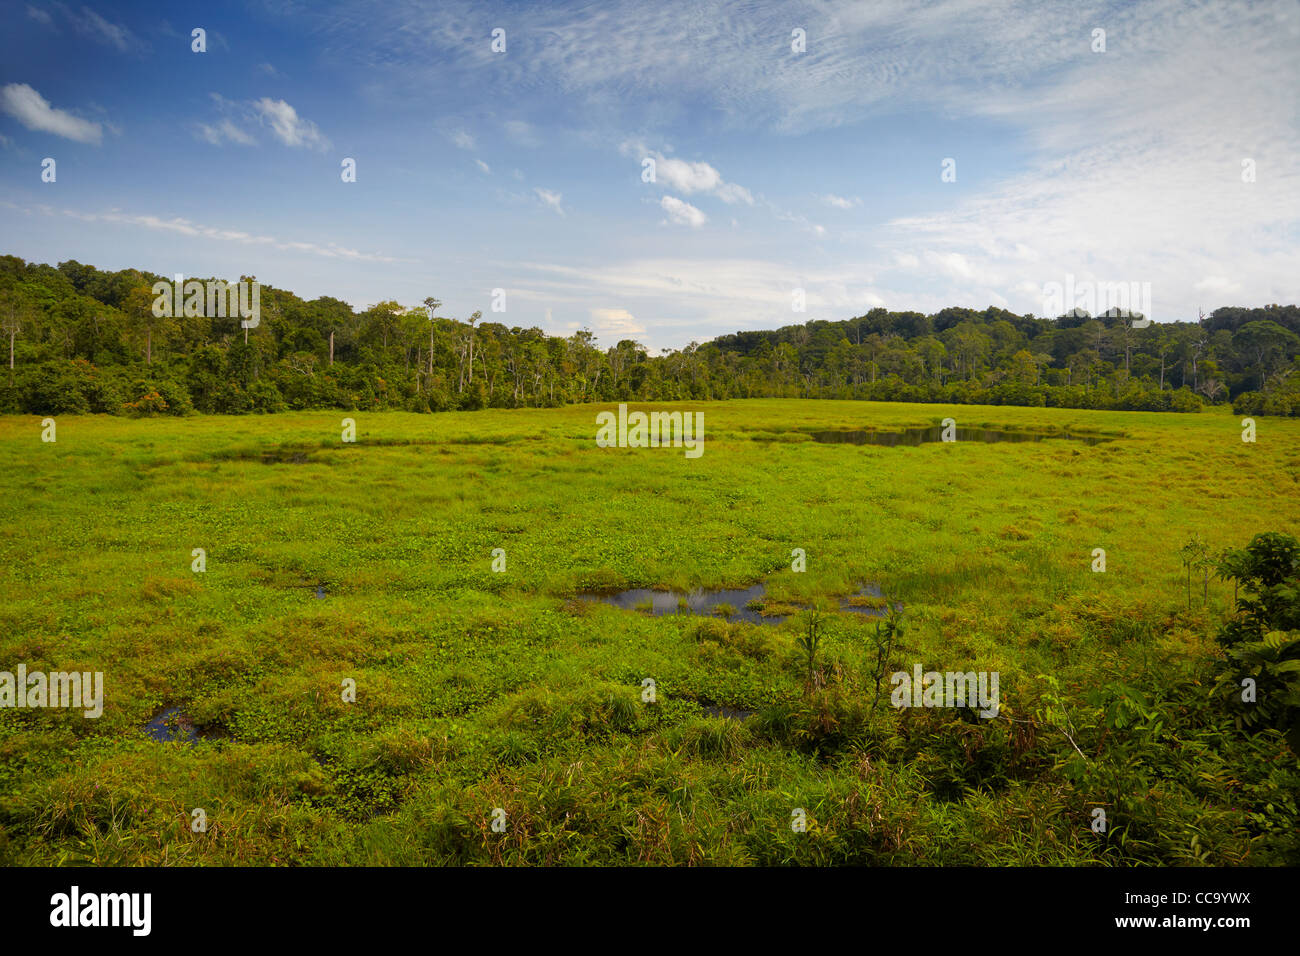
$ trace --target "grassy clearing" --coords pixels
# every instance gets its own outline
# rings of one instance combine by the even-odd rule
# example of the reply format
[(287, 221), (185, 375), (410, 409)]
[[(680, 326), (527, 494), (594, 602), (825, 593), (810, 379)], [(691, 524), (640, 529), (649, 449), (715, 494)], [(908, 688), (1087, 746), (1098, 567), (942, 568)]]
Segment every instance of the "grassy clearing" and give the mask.
[[(1271, 863), (1295, 854), (1296, 757), (1275, 734), (1245, 737), (1203, 701), (1214, 625), (1232, 605), (1231, 587), (1215, 580), (1189, 611), (1177, 549), (1195, 532), (1213, 549), (1243, 546), (1255, 532), (1300, 528), (1300, 422), (1260, 418), (1258, 443), (1243, 444), (1238, 418), (1030, 408), (759, 400), (672, 406), (705, 413), (705, 454), (689, 461), (679, 449), (599, 449), (594, 442), (596, 406), (431, 415), (356, 413), (357, 443), (340, 442), (342, 412), (162, 421), (60, 416), (57, 444), (41, 443), (38, 418), (0, 418), (0, 669), (104, 671), (107, 691), (102, 719), (56, 710), (0, 710), (0, 860), (9, 863), (197, 864), (548, 863)], [(907, 609), (896, 668), (1000, 672), (1002, 714), (986, 722), (954, 710), (898, 710), (873, 702), (873, 618), (830, 611), (810, 695), (796, 617), (777, 625), (641, 613), (572, 600), (583, 589), (743, 587), (764, 580), (771, 610), (838, 600), (873, 582)], [(809, 429), (925, 427), (951, 415), (961, 427), (1017, 427), (1123, 436), (1092, 448), (1070, 441), (885, 447), (814, 443)], [(164, 706), (179, 706), (209, 738), (189, 744), (153, 742), (141, 730)], [(755, 712), (744, 722), (708, 716), (708, 704)], [(1108, 833), (1090, 830), (1093, 808), (1106, 808)], [(806, 549), (807, 572), (791, 572), (792, 548)], [(1093, 548), (1106, 549), (1107, 573), (1091, 572)], [(194, 807), (206, 811), (208, 832), (190, 832)], [(206, 549), (207, 572), (191, 572), (193, 548)], [(506, 833), (491, 831), (493, 807), (507, 811)], [(791, 831), (793, 809), (806, 810), (807, 833)], [(506, 549), (506, 572), (492, 572), (492, 549)], [(641, 702), (645, 677), (656, 681), (657, 703)], [(344, 680), (356, 680), (356, 703), (340, 699)]]

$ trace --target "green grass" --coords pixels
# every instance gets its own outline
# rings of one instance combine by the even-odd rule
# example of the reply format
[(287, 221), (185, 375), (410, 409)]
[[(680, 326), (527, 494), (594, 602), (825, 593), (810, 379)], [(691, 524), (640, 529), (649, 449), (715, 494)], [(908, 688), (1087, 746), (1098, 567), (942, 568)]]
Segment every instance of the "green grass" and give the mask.
[[(1231, 605), (1231, 586), (1215, 581), (1189, 612), (1178, 548), (1196, 532), (1212, 549), (1243, 546), (1255, 532), (1300, 528), (1300, 421), (1259, 418), (1257, 444), (1243, 444), (1235, 417), (995, 407), (757, 400), (671, 406), (705, 413), (705, 454), (689, 461), (680, 449), (597, 449), (594, 406), (431, 415), (356, 413), (357, 443), (340, 442), (342, 412), (165, 420), (59, 417), (57, 444), (41, 443), (39, 418), (0, 418), (0, 669), (104, 671), (107, 697), (100, 720), (58, 710), (0, 710), (0, 862), (28, 864), (831, 863), (1279, 863), (1292, 852), (1297, 759), (1273, 733), (1246, 738), (1204, 702), (1214, 626)], [(871, 706), (870, 636), (877, 618), (828, 611), (815, 691), (807, 695), (797, 615), (776, 626), (694, 616), (654, 616), (572, 600), (583, 589), (743, 587), (761, 580), (778, 612), (848, 596), (872, 581), (907, 608), (899, 669), (999, 671), (1002, 715), (973, 723), (954, 710), (896, 710)], [(882, 447), (813, 443), (806, 429), (920, 427), (950, 416), (963, 426), (1057, 429), (1123, 436), (1092, 448), (1070, 441)], [(1167, 718), (1143, 731), (1106, 725), (1100, 696), (1141, 692)], [(140, 728), (167, 705), (179, 706), (211, 738), (189, 745), (148, 740)], [(1057, 680), (1083, 761), (1042, 699), (1050, 692), (1043, 674)], [(705, 716), (701, 700), (757, 712), (744, 722)], [(1109, 833), (1091, 832), (1092, 807), (1107, 808)], [(1093, 548), (1106, 549), (1107, 573), (1091, 573)], [(491, 831), (493, 807), (507, 810), (506, 833)], [(190, 811), (201, 806), (209, 828), (191, 833)], [(207, 572), (191, 572), (193, 548), (206, 549)], [(807, 572), (791, 572), (792, 549), (806, 550)], [(807, 833), (791, 831), (793, 809), (807, 811)], [(492, 549), (506, 549), (507, 571), (492, 572)], [(642, 703), (645, 677), (655, 680), (657, 702)], [(340, 697), (346, 679), (357, 683), (355, 704)]]

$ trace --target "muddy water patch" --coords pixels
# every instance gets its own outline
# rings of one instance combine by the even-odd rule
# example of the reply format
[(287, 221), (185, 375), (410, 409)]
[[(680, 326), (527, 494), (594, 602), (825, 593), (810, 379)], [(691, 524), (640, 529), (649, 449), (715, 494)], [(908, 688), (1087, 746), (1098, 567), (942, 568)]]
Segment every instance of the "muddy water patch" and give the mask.
[(891, 609), (899, 612), (903, 611), (903, 604), (899, 602), (890, 602), (884, 596), (883, 591), (879, 586), (872, 584), (866, 584), (853, 594), (840, 600), (840, 610), (872, 617), (886, 617)]
[(184, 743), (192, 743), (198, 740), (211, 740), (226, 736), (216, 729), (198, 729), (193, 720), (178, 707), (172, 706), (161, 709), (143, 728), (145, 734), (152, 739), (161, 742), (178, 741)]
[(643, 588), (636, 588), (615, 592), (585, 592), (577, 595), (581, 600), (605, 603), (624, 609), (648, 612), (655, 616), (679, 614), (711, 615), (749, 621), (753, 623), (774, 623), (778, 618), (765, 618), (753, 604), (762, 604), (766, 588), (759, 584), (745, 589), (696, 590), (692, 592), (660, 591)]
[[(759, 583), (743, 589), (700, 589), (690, 592), (636, 588), (616, 592), (587, 591), (575, 595), (579, 600), (609, 604), (620, 608), (658, 616), (680, 614), (717, 617), (757, 624), (776, 625), (787, 619), (790, 614), (766, 613), (767, 603), (765, 584)], [(877, 585), (864, 585), (858, 592), (839, 599), (840, 610), (870, 616), (886, 617), (890, 605)], [(772, 602), (774, 607), (804, 609), (801, 605)], [(902, 610), (902, 604), (894, 604), (895, 609)]]
[(716, 718), (736, 720), (742, 722), (755, 713), (755, 711), (723, 705), (710, 703), (704, 700), (699, 701), (705, 714)]

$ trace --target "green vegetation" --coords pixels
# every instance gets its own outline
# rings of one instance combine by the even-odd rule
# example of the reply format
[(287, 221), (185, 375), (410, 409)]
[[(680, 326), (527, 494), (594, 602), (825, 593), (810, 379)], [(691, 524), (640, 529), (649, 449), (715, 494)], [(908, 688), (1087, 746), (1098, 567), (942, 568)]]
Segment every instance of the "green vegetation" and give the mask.
[[(784, 864), (1292, 864), (1300, 860), (1300, 763), (1284, 735), (1296, 721), (1300, 421), (1263, 419), (1251, 445), (1232, 416), (762, 399), (672, 407), (706, 412), (706, 453), (689, 461), (676, 449), (596, 448), (594, 405), (452, 414), (357, 413), (357, 443), (340, 442), (340, 412), (184, 419), (58, 415), (56, 443), (42, 443), (39, 417), (0, 417), (0, 669), (104, 671), (104, 716), (52, 709), (0, 709), (0, 862), (11, 864)], [(765, 581), (764, 611), (791, 614), (778, 625), (710, 615), (653, 615), (573, 598), (591, 589), (741, 587)], [(1093, 447), (1066, 441), (885, 447), (814, 443), (808, 429), (926, 427), (951, 414), (962, 425), (1114, 435)], [(999, 673), (1000, 710), (989, 720), (965, 708), (891, 708), (890, 673), (924, 669)], [(874, 582), (903, 610), (883, 619), (842, 609), (839, 601)], [(199, 733), (192, 743), (151, 740), (141, 728), (171, 706)], [(1257, 679), (1258, 703), (1242, 701), (1242, 678)], [(1189, 567), (1204, 546), (1218, 574)], [(753, 713), (743, 719), (710, 716), (713, 705)], [(791, 571), (792, 549), (806, 549), (807, 572)], [(792, 832), (791, 812), (806, 810), (807, 833)], [(193, 809), (205, 810), (207, 832), (191, 831)], [(495, 807), (507, 811), (506, 832), (491, 829)], [(814, 628), (793, 609), (822, 607)], [(206, 572), (191, 571), (195, 548), (206, 550)], [(506, 571), (492, 572), (494, 548), (505, 549)]]
[[(1227, 649), (1229, 661), (1222, 674), (1227, 687), (1227, 698), (1235, 704), (1240, 724), (1248, 727), (1269, 726), (1286, 733), (1293, 750), (1300, 752), (1300, 542), (1288, 534), (1268, 533), (1256, 536), (1246, 549), (1226, 551), (1218, 563), (1220, 576), (1231, 579), (1244, 596), (1235, 601), (1234, 613), (1219, 630), (1218, 641)], [(1240, 680), (1245, 675), (1255, 682), (1255, 701), (1242, 701)]]
[(630, 339), (602, 351), (588, 330), (563, 338), (472, 316), (464, 322), (438, 315), (441, 303), (431, 297), (413, 308), (388, 300), (359, 311), (329, 296), (307, 302), (290, 292), (262, 285), (258, 327), (241, 330), (238, 316), (154, 317), (152, 283), (169, 278), (135, 270), (104, 272), (70, 259), (56, 267), (0, 256), (0, 330), (8, 347), (9, 373), (0, 378), (0, 412), (148, 416), (199, 412), (241, 414), (326, 408), (428, 412), (461, 409), (544, 407), (595, 401), (668, 401), (776, 397), (1194, 412), (1206, 404), (1231, 402), (1237, 414), (1300, 416), (1300, 307), (1272, 305), (1261, 309), (1221, 308), (1199, 322), (1164, 322), (1137, 329), (1117, 308), (1095, 318), (1079, 311), (1051, 319), (990, 309), (948, 308), (929, 316), (880, 308), (846, 321), (813, 320), (772, 331), (741, 332), (655, 356)]

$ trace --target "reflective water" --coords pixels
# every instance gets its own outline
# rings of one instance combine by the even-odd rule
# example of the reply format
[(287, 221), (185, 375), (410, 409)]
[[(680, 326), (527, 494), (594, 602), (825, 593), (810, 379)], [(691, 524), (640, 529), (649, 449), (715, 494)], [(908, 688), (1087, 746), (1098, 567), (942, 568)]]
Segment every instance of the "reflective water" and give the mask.
[(162, 742), (178, 741), (191, 744), (197, 740), (211, 740), (230, 737), (229, 733), (220, 727), (209, 728), (204, 730), (197, 729), (193, 720), (178, 707), (166, 707), (158, 713), (143, 728), (146, 735), (154, 740)]
[[(765, 599), (766, 587), (760, 583), (744, 589), (697, 590), (689, 593), (638, 588), (612, 593), (589, 592), (576, 595), (581, 600), (605, 603), (627, 610), (647, 611), (655, 616), (676, 614), (715, 615), (757, 624), (779, 624), (789, 615), (764, 615), (759, 608), (748, 606), (753, 602), (760, 603)], [(884, 601), (881, 589), (875, 585), (866, 585), (851, 596), (840, 599), (840, 610), (872, 617), (885, 617), (888, 612), (888, 602)], [(715, 611), (721, 604), (730, 609), (730, 613)], [(902, 604), (895, 604), (895, 608), (902, 609)]]
[(647, 609), (655, 616), (680, 613), (695, 614), (711, 614), (718, 605), (726, 605), (733, 609), (732, 618), (757, 623), (775, 623), (784, 618), (765, 617), (757, 611), (747, 607), (749, 602), (762, 600), (765, 593), (764, 585), (758, 584), (746, 589), (721, 589), (713, 591), (699, 590), (687, 593), (636, 588), (614, 593), (588, 593), (579, 595), (580, 599), (605, 603), (629, 610)]
[(163, 710), (145, 726), (144, 731), (152, 739), (164, 742), (178, 740), (182, 742), (191, 742), (198, 737), (192, 720), (177, 707), (170, 707)]

